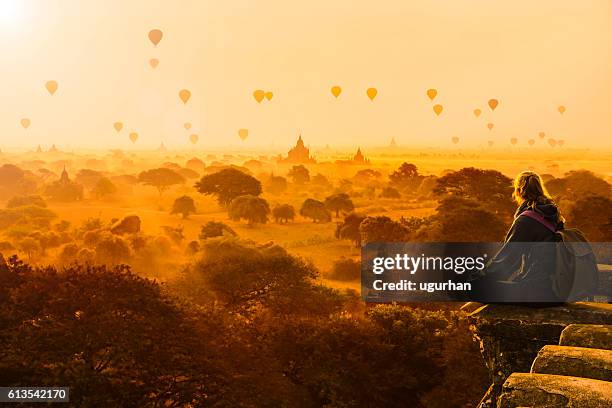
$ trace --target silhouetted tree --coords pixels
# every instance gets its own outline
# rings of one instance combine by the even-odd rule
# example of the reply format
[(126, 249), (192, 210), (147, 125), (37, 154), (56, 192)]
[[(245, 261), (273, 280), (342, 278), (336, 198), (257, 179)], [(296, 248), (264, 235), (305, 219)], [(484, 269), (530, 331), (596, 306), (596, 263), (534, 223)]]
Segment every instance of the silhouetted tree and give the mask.
[(289, 171), (287, 175), (290, 177), (295, 184), (303, 184), (310, 181), (310, 174), (308, 169), (303, 165), (294, 165)]
[(464, 168), (458, 171), (447, 174), (437, 179), (437, 184), (433, 191), (436, 196), (440, 199), (450, 196), (465, 198), (472, 200), (479, 205), (487, 206), (494, 213), (498, 213), (504, 217), (509, 217), (513, 214), (516, 205), (512, 200), (512, 180), (496, 170), (484, 170), (471, 167), (469, 168)]
[(388, 186), (383, 188), (380, 195), (382, 198), (397, 199), (401, 198), (401, 195), (399, 191), (395, 188)]
[(373, 181), (377, 180), (381, 177), (381, 173), (379, 171), (371, 169), (362, 169), (357, 172), (353, 178), (356, 182), (363, 184), (367, 184)]
[(359, 228), (361, 223), (366, 217), (362, 215), (353, 213), (347, 215), (342, 223), (338, 223), (335, 234), (336, 238), (340, 239), (344, 239), (353, 241), (356, 247), (361, 246), (361, 233)]
[(385, 216), (377, 216), (375, 217), (367, 217), (360, 223), (359, 230), (361, 234), (361, 239), (363, 243), (374, 242), (400, 242), (405, 241), (409, 231), (400, 223)]
[(270, 213), (270, 209), (266, 200), (252, 195), (245, 195), (234, 198), (231, 202), (228, 208), (228, 214), (231, 220), (237, 221), (244, 218), (248, 223), (248, 225), (252, 225), (256, 223), (266, 223), (268, 220), (268, 216)]
[(331, 221), (331, 215), (329, 211), (323, 202), (313, 199), (309, 198), (304, 201), (300, 210), (300, 213), (303, 217), (312, 219), (314, 223), (319, 222), (327, 222)]
[(354, 209), (354, 205), (348, 194), (344, 193), (338, 193), (327, 197), (324, 203), (327, 209), (335, 213), (336, 217), (339, 217), (340, 211), (346, 212), (350, 212)]
[(272, 211), (273, 216), (276, 222), (282, 224), (294, 219), (295, 215), (295, 210), (293, 206), (289, 204), (281, 204), (274, 207)]
[(389, 180), (391, 185), (397, 188), (404, 189), (408, 189), (413, 191), (417, 188), (423, 177), (424, 176), (419, 175), (417, 167), (413, 164), (408, 163), (404, 162), (396, 171), (389, 175)]
[(361, 275), (361, 262), (350, 258), (341, 257), (341, 258), (335, 261), (330, 272), (328, 276), (329, 279), (344, 281), (349, 281), (358, 280)]
[(16, 196), (10, 199), (6, 204), (6, 208), (12, 208), (24, 206), (32, 206), (30, 205), (46, 208), (47, 204), (41, 196), (37, 195), (28, 195), (26, 196)]
[(171, 186), (183, 183), (185, 181), (184, 177), (173, 170), (166, 168), (158, 168), (141, 172), (138, 177), (139, 178), (139, 182), (145, 185), (150, 185), (157, 188), (160, 196)]
[(607, 197), (592, 195), (581, 198), (574, 203), (567, 215), (567, 226), (580, 229), (590, 241), (597, 242), (606, 242), (608, 237), (611, 235), (610, 224), (612, 221), (612, 200)]
[(189, 214), (194, 214), (196, 211), (195, 203), (192, 197), (185, 195), (177, 198), (174, 202), (173, 207), (170, 214), (181, 214), (184, 219), (188, 218)]
[(201, 230), (199, 236), (199, 240), (204, 240), (210, 238), (218, 237), (226, 235), (229, 236), (237, 236), (236, 232), (229, 226), (222, 222), (213, 221), (209, 221), (201, 227)]
[(116, 193), (117, 188), (111, 181), (111, 180), (106, 177), (101, 177), (96, 183), (92, 190), (92, 194), (98, 199), (100, 199)]
[(455, 196), (451, 196), (441, 201), (437, 209), (437, 214), (431, 218), (432, 223), (431, 230), (432, 239), (436, 241), (457, 242), (499, 242), (504, 239), (506, 231), (509, 226), (505, 219), (501, 215), (494, 212), (484, 205), (474, 200)]
[(225, 207), (229, 205), (231, 201), (237, 197), (246, 195), (257, 196), (261, 194), (262, 190), (261, 183), (257, 179), (234, 168), (226, 168), (215, 173), (204, 176), (200, 181), (195, 184), (196, 189), (201, 193), (207, 195), (213, 195), (217, 197), (219, 204)]
[(603, 179), (595, 175), (593, 172), (584, 170), (569, 171), (563, 178), (553, 178), (548, 180), (545, 185), (550, 194), (558, 198), (572, 201), (576, 201), (591, 195), (597, 195), (610, 198), (612, 195), (612, 185)]
[(272, 194), (277, 195), (281, 194), (287, 190), (287, 182), (285, 178), (281, 176), (277, 176), (271, 175), (267, 181), (266, 186), (266, 191)]

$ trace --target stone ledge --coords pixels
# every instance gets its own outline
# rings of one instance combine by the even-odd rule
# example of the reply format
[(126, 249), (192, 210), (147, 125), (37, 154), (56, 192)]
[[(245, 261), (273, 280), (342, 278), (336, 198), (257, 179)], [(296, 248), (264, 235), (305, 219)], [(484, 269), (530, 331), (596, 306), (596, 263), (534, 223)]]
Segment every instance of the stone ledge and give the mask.
[[(547, 345), (558, 345), (561, 332), (569, 325), (579, 323), (599, 325), (612, 325), (612, 304), (579, 302), (572, 304), (548, 305), (544, 307), (531, 307), (523, 305), (491, 304), (481, 306), (468, 315), (473, 334), (480, 343), (482, 354), (490, 373), (492, 385), (479, 404), (480, 408), (494, 407), (502, 390), (502, 386), (511, 373), (529, 373), (534, 360), (541, 348)], [(468, 305), (466, 309), (473, 309), (474, 305)]]
[(567, 346), (584, 347), (601, 349), (612, 350), (612, 325), (599, 325), (577, 324), (571, 324), (564, 329), (561, 334), (559, 344), (563, 346)]
[(605, 381), (612, 380), (612, 351), (608, 350), (578, 347), (547, 345), (540, 350), (532, 365), (531, 373), (554, 374), (595, 379)]
[(498, 408), (505, 408), (530, 407), (535, 408), (560, 408), (564, 407), (579, 408), (608, 408), (612, 406), (612, 383), (598, 380), (548, 374), (516, 373), (510, 376), (504, 384), (502, 392), (498, 400)]

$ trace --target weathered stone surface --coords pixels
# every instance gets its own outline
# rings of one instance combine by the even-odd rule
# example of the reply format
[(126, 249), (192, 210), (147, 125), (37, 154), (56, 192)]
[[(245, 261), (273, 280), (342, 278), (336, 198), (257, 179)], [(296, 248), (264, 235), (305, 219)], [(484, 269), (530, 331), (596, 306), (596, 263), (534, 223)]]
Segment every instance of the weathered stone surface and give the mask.
[(564, 407), (579, 408), (608, 408), (612, 406), (612, 383), (598, 380), (546, 374), (536, 374), (516, 373), (511, 375), (503, 385), (503, 390), (498, 401), (498, 408), (530, 407), (535, 408), (560, 408)]
[(573, 324), (566, 327), (561, 334), (559, 344), (565, 346), (570, 346), (594, 348), (612, 350), (612, 325), (599, 325)]
[(534, 361), (531, 369), (531, 373), (553, 374), (596, 379), (606, 381), (612, 381), (612, 351), (608, 350), (578, 347), (547, 345), (541, 349)]
[(612, 325), (612, 304), (590, 303), (578, 303), (544, 307), (532, 307), (513, 305), (491, 304), (483, 306), (470, 314), (469, 319), (474, 335), (480, 342), (482, 354), (491, 376), (492, 386), (479, 405), (480, 408), (494, 407), (501, 390), (502, 385), (509, 375), (516, 372), (529, 372), (534, 359), (540, 349), (546, 345), (557, 345), (562, 331), (566, 326), (577, 323)]
[(141, 222), (140, 218), (136, 215), (129, 215), (113, 224), (111, 228), (111, 232), (118, 235), (138, 233), (140, 230)]

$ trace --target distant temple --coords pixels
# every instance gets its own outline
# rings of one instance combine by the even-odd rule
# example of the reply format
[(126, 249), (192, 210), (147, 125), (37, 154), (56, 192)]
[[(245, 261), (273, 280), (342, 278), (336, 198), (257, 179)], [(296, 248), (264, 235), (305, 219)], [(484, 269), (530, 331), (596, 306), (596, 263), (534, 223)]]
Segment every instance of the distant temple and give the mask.
[(369, 159), (366, 158), (362, 153), (359, 147), (352, 161), (356, 164), (369, 164)]
[(162, 152), (166, 152), (167, 150), (167, 149), (164, 143), (162, 141), (160, 145), (157, 150), (157, 151)]
[(338, 160), (337, 159), (336, 164), (345, 164), (362, 165), (369, 164), (370, 160), (365, 157), (362, 153), (360, 148), (359, 147), (356, 153), (353, 157), (352, 159), (346, 160)]
[(70, 180), (70, 179), (65, 167), (64, 167), (59, 180), (56, 181), (47, 186), (46, 190), (46, 194), (54, 200), (61, 201), (77, 201), (83, 199), (83, 186)]
[(289, 150), (287, 157), (278, 161), (286, 163), (302, 164), (315, 163), (315, 159), (310, 156), (310, 150), (305, 146), (301, 136), (301, 134), (298, 139), (295, 147)]
[(397, 147), (397, 146), (396, 142), (394, 138), (392, 138), (390, 143), (389, 146), (389, 147), (393, 148)]

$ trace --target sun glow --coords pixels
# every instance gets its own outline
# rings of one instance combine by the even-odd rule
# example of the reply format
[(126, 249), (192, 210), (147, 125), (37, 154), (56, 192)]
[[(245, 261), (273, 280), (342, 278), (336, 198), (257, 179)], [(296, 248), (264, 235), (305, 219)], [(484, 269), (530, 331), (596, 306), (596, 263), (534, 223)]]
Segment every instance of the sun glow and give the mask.
[(0, 0), (0, 28), (5, 27), (13, 27), (18, 25), (20, 21), (22, 13), (22, 4), (21, 0)]

